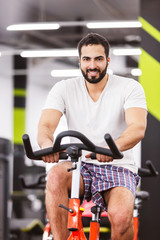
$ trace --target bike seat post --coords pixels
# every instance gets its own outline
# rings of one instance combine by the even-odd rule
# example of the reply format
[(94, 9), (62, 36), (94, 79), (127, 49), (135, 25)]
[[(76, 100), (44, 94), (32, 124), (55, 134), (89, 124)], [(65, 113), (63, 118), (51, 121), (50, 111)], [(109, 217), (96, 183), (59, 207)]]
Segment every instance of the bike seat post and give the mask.
[(100, 224), (101, 208), (97, 206), (93, 206), (91, 209), (92, 215), (92, 221), (90, 221), (90, 239), (96, 240), (99, 239)]
[(102, 211), (101, 207), (97, 206), (93, 206), (91, 209), (92, 215), (92, 221), (100, 222), (101, 213)]

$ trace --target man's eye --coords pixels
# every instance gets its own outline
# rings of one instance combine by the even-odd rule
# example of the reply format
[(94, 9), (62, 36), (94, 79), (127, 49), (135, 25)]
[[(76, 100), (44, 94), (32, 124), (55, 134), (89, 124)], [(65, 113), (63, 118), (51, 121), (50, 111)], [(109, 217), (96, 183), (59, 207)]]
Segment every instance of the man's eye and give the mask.
[(97, 58), (98, 61), (102, 61), (104, 59), (102, 58)]

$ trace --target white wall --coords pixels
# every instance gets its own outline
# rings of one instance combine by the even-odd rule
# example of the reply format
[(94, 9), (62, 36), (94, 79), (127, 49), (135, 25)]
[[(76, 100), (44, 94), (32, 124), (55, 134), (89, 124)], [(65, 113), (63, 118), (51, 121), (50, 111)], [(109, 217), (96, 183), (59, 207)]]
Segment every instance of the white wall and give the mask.
[(12, 60), (11, 56), (1, 56), (0, 59), (0, 137), (9, 139), (11, 140), (13, 136), (12, 125), (12, 118), (13, 120), (12, 113), (13, 100), (12, 87), (12, 78), (11, 74), (12, 64)]

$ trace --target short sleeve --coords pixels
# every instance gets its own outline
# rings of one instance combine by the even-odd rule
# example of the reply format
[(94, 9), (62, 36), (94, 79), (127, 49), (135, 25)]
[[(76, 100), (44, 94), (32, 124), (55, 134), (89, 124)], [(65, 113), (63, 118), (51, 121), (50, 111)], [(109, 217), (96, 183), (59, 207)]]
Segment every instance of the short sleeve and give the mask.
[(43, 109), (55, 109), (61, 112), (62, 112), (62, 115), (65, 111), (65, 97), (66, 93), (65, 89), (65, 85), (64, 81), (61, 81), (57, 83), (53, 86), (48, 95), (44, 106)]
[(134, 107), (143, 108), (147, 110), (147, 105), (145, 95), (143, 88), (140, 83), (135, 81), (134, 79), (133, 81), (131, 81), (128, 85), (125, 90), (125, 98), (124, 109), (126, 110), (128, 108)]

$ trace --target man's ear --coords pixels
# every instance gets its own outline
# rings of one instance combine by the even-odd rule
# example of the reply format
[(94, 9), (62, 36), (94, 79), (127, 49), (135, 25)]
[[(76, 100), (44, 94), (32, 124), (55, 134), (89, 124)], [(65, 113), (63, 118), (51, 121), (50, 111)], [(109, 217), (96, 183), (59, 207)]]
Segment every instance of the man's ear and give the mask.
[(111, 62), (110, 61), (110, 57), (107, 57), (107, 63)]

